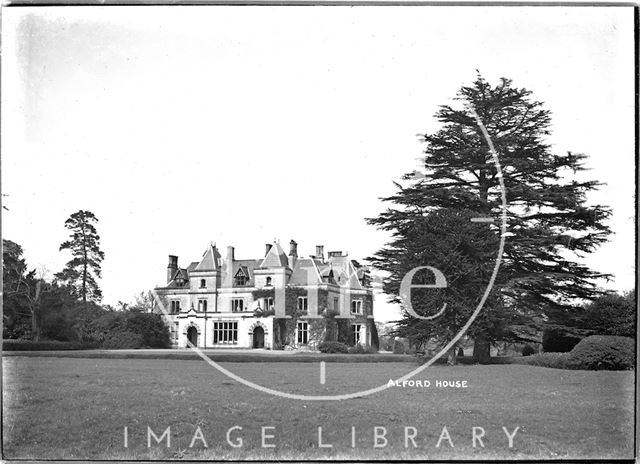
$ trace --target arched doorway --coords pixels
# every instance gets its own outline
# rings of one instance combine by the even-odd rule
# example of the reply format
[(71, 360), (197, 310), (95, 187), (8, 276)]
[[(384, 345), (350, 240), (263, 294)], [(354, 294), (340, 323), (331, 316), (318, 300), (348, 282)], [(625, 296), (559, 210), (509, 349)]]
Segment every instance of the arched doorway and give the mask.
[(197, 328), (193, 326), (192, 326), (188, 328), (187, 333), (187, 338), (190, 343), (195, 346), (198, 346), (198, 335)]
[(253, 348), (264, 348), (264, 330), (262, 327), (258, 326), (253, 329)]

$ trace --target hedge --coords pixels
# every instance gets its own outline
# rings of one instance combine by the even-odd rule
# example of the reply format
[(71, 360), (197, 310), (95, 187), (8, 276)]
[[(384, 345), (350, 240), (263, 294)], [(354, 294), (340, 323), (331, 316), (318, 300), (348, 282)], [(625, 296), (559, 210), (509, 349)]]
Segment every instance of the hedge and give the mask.
[(373, 347), (364, 347), (360, 344), (356, 344), (348, 349), (348, 353), (353, 354), (374, 354), (378, 352), (378, 350)]
[(514, 363), (562, 369), (583, 370), (629, 370), (635, 367), (635, 340), (627, 337), (594, 335), (587, 337), (581, 341), (568, 353), (542, 353), (520, 358), (511, 358)]
[(137, 349), (142, 347), (144, 343), (144, 339), (143, 335), (129, 331), (123, 331), (125, 332), (116, 333), (106, 338), (102, 344), (102, 348), (107, 349)]
[(520, 364), (524, 364), (543, 367), (562, 369), (569, 369), (568, 360), (569, 353), (553, 352), (548, 353), (539, 353), (528, 356), (524, 356), (520, 358), (512, 359), (513, 362)]
[(5, 351), (47, 351), (70, 350), (80, 350), (97, 348), (96, 344), (83, 343), (77, 342), (70, 342), (50, 340), (37, 341), (29, 340), (14, 340), (8, 339), (3, 341), (2, 349)]

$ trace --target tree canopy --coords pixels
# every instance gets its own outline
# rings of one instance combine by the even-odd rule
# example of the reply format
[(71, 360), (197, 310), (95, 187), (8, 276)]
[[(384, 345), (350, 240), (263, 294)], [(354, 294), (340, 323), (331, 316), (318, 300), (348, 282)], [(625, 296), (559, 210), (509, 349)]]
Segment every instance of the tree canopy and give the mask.
[[(585, 170), (586, 155), (572, 153), (554, 154), (545, 139), (550, 134), (551, 114), (542, 103), (533, 99), (529, 90), (515, 87), (510, 79), (502, 79), (493, 86), (479, 74), (471, 85), (461, 87), (455, 99), (456, 106), (442, 105), (435, 116), (442, 125), (438, 131), (419, 137), (425, 146), (422, 170), (404, 175), (402, 182), (396, 182), (397, 193), (382, 200), (391, 205), (377, 217), (368, 219), (369, 223), (392, 233), (394, 242), (388, 244), (372, 258), (375, 265), (382, 268), (393, 266), (399, 244), (409, 251), (408, 243), (402, 243), (407, 231), (436, 219), (433, 212), (464, 210), (477, 216), (497, 219), (495, 223), (482, 225), (494, 234), (494, 244), (499, 237), (498, 217), (502, 211), (500, 177), (487, 143), (473, 114), (465, 105), (472, 106), (488, 132), (499, 158), (507, 199), (507, 237), (499, 278), (493, 290), (493, 298), (483, 311), (486, 318), (505, 308), (519, 321), (511, 324), (513, 337), (531, 328), (539, 329), (546, 325), (563, 325), (573, 318), (585, 300), (600, 295), (595, 279), (606, 276), (580, 262), (579, 257), (594, 251), (611, 233), (605, 222), (611, 212), (607, 206), (588, 204), (587, 194), (600, 186), (596, 180), (580, 180), (580, 173)], [(488, 356), (488, 345), (482, 333), (483, 321), (476, 323), (476, 344), (482, 343), (480, 356)], [(393, 274), (385, 286), (385, 290), (397, 296), (398, 276)], [(442, 238), (434, 239), (434, 246), (441, 246)], [(447, 229), (440, 232), (443, 236), (449, 233)], [(421, 265), (430, 265), (425, 258)], [(460, 298), (461, 305), (469, 304)]]

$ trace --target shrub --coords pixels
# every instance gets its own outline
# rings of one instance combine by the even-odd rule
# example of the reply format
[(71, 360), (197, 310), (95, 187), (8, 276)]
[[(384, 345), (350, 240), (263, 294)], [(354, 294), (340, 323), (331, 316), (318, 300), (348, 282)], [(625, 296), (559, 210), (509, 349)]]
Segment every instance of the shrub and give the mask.
[(374, 347), (365, 347), (360, 344), (356, 344), (355, 346), (349, 348), (348, 352), (352, 354), (374, 354), (378, 352), (378, 350)]
[(143, 346), (144, 338), (142, 335), (128, 331), (111, 334), (106, 338), (102, 344), (102, 347), (106, 349), (136, 349)]
[(349, 347), (345, 344), (340, 342), (334, 341), (323, 341), (318, 346), (318, 350), (323, 353), (349, 353)]
[(568, 355), (568, 366), (573, 369), (598, 370), (626, 370), (633, 369), (635, 364), (635, 342), (632, 338), (616, 336), (606, 336), (594, 335), (586, 338), (579, 342)]
[(150, 313), (128, 313), (126, 320), (125, 331), (129, 331), (138, 334), (142, 337), (142, 346), (150, 348), (166, 348), (170, 347), (170, 338), (169, 331), (160, 314)]
[(365, 354), (366, 352), (365, 348), (360, 344), (359, 343), (349, 348), (348, 351), (351, 354)]
[(95, 348), (95, 345), (79, 343), (80, 342), (68, 342), (52, 340), (35, 341), (31, 340), (4, 340), (1, 348), (5, 351), (46, 351), (69, 350), (77, 350)]
[(543, 332), (542, 346), (544, 352), (569, 352), (578, 344), (581, 338), (560, 329), (548, 329)]
[(528, 344), (522, 348), (522, 356), (530, 356), (536, 353), (536, 349), (530, 345)]
[(536, 366), (552, 368), (565, 369), (569, 368), (568, 362), (568, 358), (569, 354), (567, 353), (549, 352), (551, 353), (538, 353), (527, 357), (523, 360), (525, 364)]
[(394, 342), (393, 349), (393, 353), (396, 354), (405, 354), (405, 347), (401, 340), (395, 340)]

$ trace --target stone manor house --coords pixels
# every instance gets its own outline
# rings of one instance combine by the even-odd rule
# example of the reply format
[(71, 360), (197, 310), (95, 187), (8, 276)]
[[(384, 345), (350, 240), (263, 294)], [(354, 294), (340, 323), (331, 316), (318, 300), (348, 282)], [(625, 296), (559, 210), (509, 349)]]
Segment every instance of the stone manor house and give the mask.
[(236, 259), (234, 247), (228, 246), (224, 259), (212, 243), (204, 253), (200, 261), (193, 261), (185, 268), (178, 266), (178, 257), (170, 254), (167, 270), (166, 286), (154, 289), (166, 312), (165, 318), (170, 330), (173, 347), (186, 347), (188, 342), (202, 348), (315, 349), (322, 340), (339, 340), (351, 345), (359, 344), (366, 348), (371, 345), (373, 326), (373, 296), (368, 269), (339, 251), (329, 252), (325, 260), (323, 246), (316, 246), (316, 254), (306, 258), (298, 256), (297, 243), (291, 239), (288, 256), (278, 243), (267, 244), (264, 257), (256, 259)]

